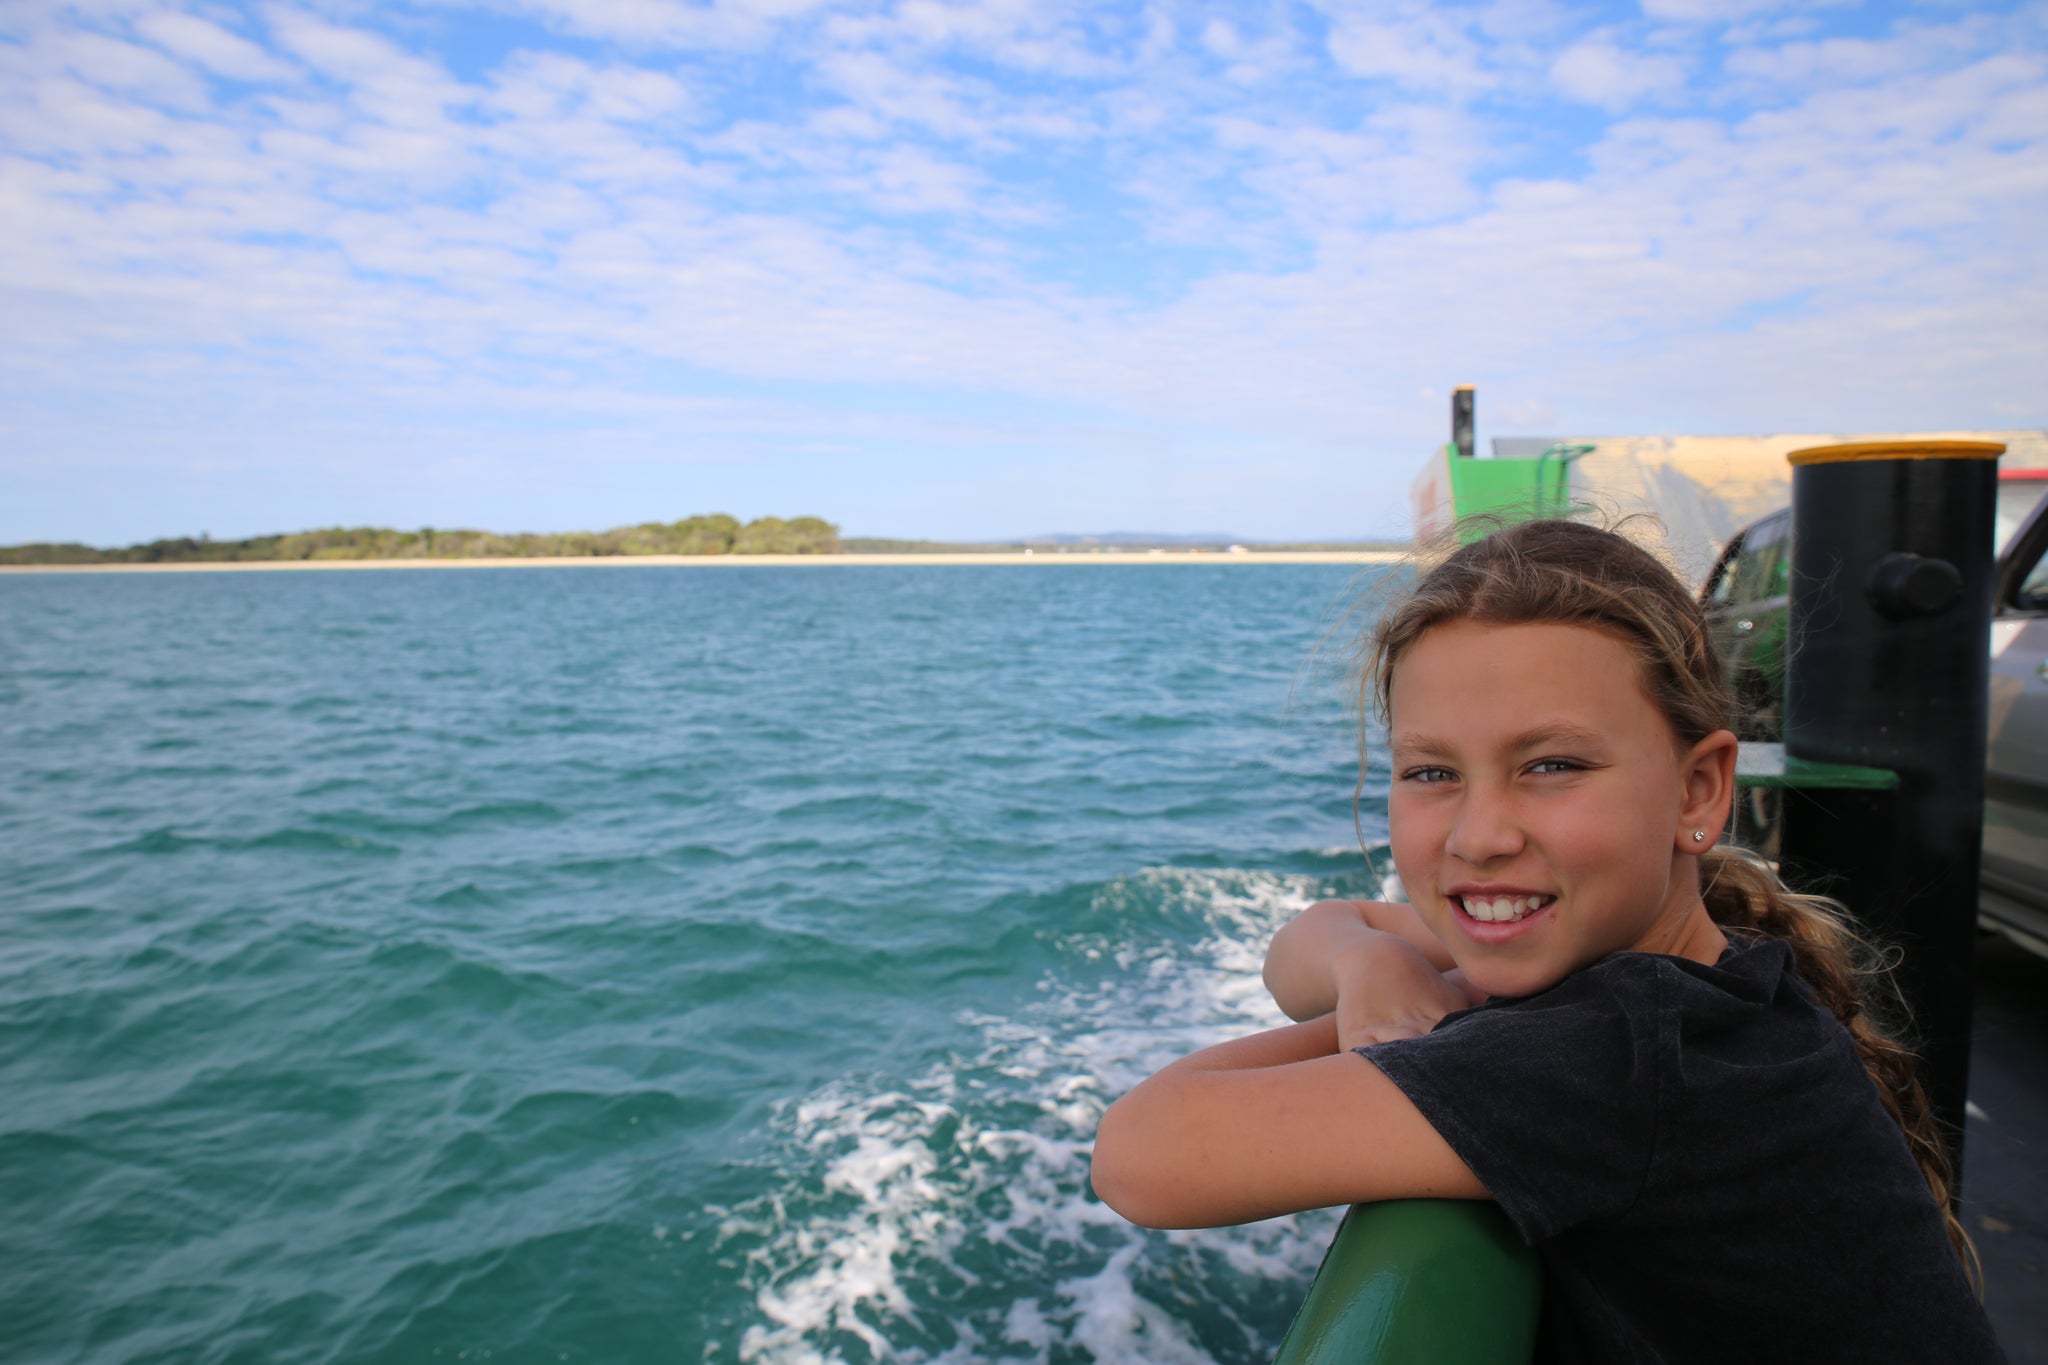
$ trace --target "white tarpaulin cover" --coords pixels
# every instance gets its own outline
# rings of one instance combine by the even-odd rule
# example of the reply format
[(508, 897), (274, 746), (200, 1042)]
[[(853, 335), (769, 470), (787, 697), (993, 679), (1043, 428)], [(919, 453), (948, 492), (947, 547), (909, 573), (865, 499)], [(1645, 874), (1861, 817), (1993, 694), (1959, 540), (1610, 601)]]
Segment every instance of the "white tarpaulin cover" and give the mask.
[(1612, 517), (1648, 512), (1662, 524), (1662, 535), (1649, 526), (1636, 529), (1636, 537), (1654, 545), (1691, 584), (1702, 582), (1719, 550), (1737, 529), (1790, 503), (1788, 452), (1805, 447), (1847, 443), (1932, 439), (1998, 441), (2008, 446), (2000, 469), (2048, 469), (2048, 431), (2032, 429), (1895, 433), (1820, 433), (1714, 437), (1590, 437), (1500, 438), (1492, 442), (1494, 455), (1530, 457), (1559, 444), (1592, 446), (1571, 464), (1571, 497)]

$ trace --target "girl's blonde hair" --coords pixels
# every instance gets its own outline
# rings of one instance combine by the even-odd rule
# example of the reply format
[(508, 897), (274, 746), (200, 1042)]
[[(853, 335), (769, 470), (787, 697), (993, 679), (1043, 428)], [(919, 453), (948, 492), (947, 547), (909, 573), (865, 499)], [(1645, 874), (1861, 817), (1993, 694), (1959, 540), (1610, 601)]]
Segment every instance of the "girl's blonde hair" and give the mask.
[[(1381, 617), (1371, 636), (1359, 697), (1388, 717), (1392, 676), (1403, 654), (1431, 628), (1453, 621), (1574, 624), (1602, 630), (1628, 643), (1639, 661), (1646, 692), (1687, 747), (1732, 723), (1732, 700), (1699, 604), (1668, 568), (1647, 551), (1615, 532), (1568, 520), (1533, 520), (1504, 528), (1455, 549), (1421, 572), (1414, 588)], [(1785, 940), (1792, 948), (1798, 973), (1849, 1032), (1888, 1112), (1898, 1124), (1945, 1218), (1951, 1240), (1973, 1277), (1978, 1273), (1974, 1249), (1951, 1207), (1951, 1168), (1946, 1144), (1917, 1077), (1914, 1056), (1889, 1028), (1887, 1017), (1903, 1012), (1882, 954), (1855, 932), (1838, 902), (1788, 890), (1770, 866), (1752, 853), (1723, 845), (1701, 855), (1702, 897), (1712, 918), (1727, 930)]]

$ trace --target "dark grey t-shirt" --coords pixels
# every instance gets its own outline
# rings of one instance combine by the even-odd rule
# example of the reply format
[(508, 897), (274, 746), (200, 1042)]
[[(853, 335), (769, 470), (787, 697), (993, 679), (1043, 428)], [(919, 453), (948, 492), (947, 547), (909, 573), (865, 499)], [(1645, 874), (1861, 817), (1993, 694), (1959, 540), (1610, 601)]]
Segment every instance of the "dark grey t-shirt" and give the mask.
[(1642, 952), (1611, 954), (1537, 996), (1495, 1000), (1446, 1016), (1429, 1035), (1357, 1049), (1400, 1087), (1476, 1175), (1545, 1263), (1544, 1360), (1599, 1362), (1944, 1362), (2003, 1361), (1990, 1325), (1946, 1239), (1940, 1213), (1846, 1032), (1796, 975), (1786, 943), (1734, 943), (1715, 966)]

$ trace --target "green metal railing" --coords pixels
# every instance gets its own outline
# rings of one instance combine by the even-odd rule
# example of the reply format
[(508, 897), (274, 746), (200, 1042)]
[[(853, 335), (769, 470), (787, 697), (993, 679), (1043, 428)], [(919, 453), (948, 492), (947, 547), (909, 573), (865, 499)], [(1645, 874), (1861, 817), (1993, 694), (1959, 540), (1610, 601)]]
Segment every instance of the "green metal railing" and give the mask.
[[(1593, 452), (1595, 448), (1592, 444), (1559, 442), (1550, 444), (1537, 456), (1533, 481), (1534, 491), (1534, 514), (1538, 517), (1566, 517), (1570, 515), (1569, 468), (1573, 462)], [(1556, 498), (1552, 499), (1552, 491), (1545, 483), (1545, 473), (1554, 460), (1556, 468)]]
[(1275, 1365), (1358, 1365), (1426, 1362), (1430, 1365), (1526, 1365), (1532, 1353), (1541, 1295), (1540, 1263), (1495, 1205), (1488, 1201), (1408, 1200), (1353, 1206), (1347, 1214), (1279, 1350)]
[(1803, 790), (1837, 790), (1894, 791), (1900, 786), (1898, 773), (1886, 769), (1821, 762), (1788, 756), (1782, 743), (1745, 742), (1737, 750), (1737, 786)]

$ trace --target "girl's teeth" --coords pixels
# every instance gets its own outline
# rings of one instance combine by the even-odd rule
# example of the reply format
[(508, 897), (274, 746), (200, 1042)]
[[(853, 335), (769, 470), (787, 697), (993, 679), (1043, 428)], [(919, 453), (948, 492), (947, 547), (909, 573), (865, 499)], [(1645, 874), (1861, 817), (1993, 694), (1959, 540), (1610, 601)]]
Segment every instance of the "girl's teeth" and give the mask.
[(1521, 920), (1534, 910), (1546, 905), (1552, 897), (1543, 896), (1520, 896), (1476, 897), (1469, 896), (1460, 898), (1469, 917), (1484, 922), (1511, 922)]

